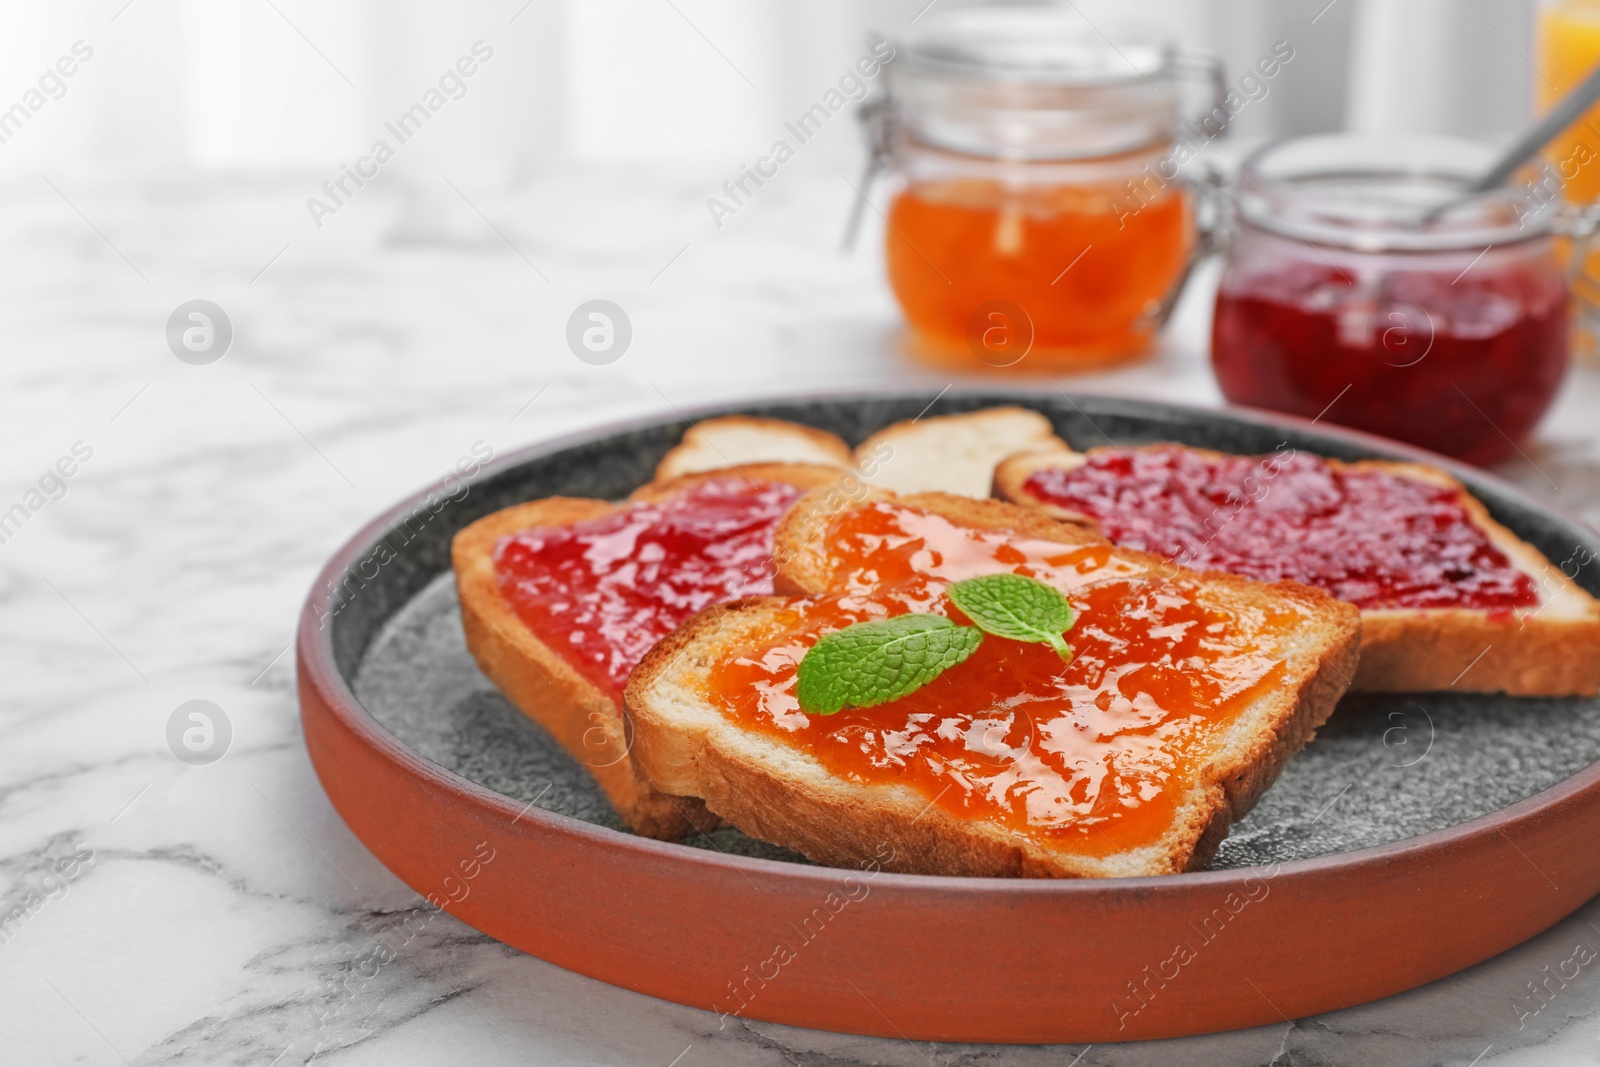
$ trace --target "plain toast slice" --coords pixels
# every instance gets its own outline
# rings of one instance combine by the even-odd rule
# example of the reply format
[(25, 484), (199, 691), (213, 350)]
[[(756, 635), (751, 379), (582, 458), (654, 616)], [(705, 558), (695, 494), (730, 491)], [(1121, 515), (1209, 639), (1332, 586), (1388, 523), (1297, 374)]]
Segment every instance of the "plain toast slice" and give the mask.
[(898, 422), (870, 435), (856, 450), (857, 467), (867, 472), (865, 480), (876, 487), (902, 493), (941, 492), (980, 498), (989, 496), (995, 465), (1003, 458), (1022, 451), (1065, 446), (1047, 417), (1023, 407), (1003, 406), (961, 414), (928, 417)]
[[(1331, 712), (1356, 665), (1359, 613), (1318, 591), (1292, 583), (1269, 586), (1225, 575), (1198, 576), (1174, 570), (1166, 560), (1115, 547), (1090, 532), (1009, 504), (934, 493), (899, 497), (883, 492), (834, 512), (836, 522), (814, 521), (827, 507), (815, 492), (792, 507), (779, 531), (777, 553), (785, 584), (811, 596), (754, 598), (702, 612), (654, 648), (630, 678), (624, 703), (635, 734), (633, 760), (660, 790), (703, 798), (708, 808), (753, 836), (795, 849), (822, 863), (846, 867), (873, 857), (892, 870), (931, 874), (984, 876), (1131, 877), (1197, 869), (1211, 857), (1233, 820), (1243, 815)], [(1262, 619), (1295, 620), (1274, 629), (1258, 651), (1272, 662), (1266, 678), (1233, 696), (1238, 713), (1193, 751), (1192, 778), (1178, 783), (1170, 820), (1155, 838), (1110, 851), (1089, 833), (1062, 836), (952, 808), (936, 784), (914, 783), (907, 768), (874, 778), (839, 771), (824, 758), (821, 736), (850, 748), (874, 720), (917, 760), (912, 724), (964, 712), (935, 687), (980, 660), (983, 650), (928, 685), (917, 715), (891, 704), (856, 712), (852, 723), (808, 717), (800, 735), (758, 728), (718, 703), (717, 672), (791, 656), (796, 615), (839, 595), (871, 599), (875, 571), (841, 563), (839, 539), (853, 512), (876, 508), (939, 530), (936, 540), (893, 538), (881, 542), (950, 559), (978, 540), (1053, 559), (1059, 544), (1064, 574), (1089, 575), (1068, 591), (1075, 599), (1125, 591), (1101, 575), (1118, 575), (1139, 604), (1183, 591), (1245, 631)], [(1029, 720), (1023, 746), (997, 749), (1015, 762), (951, 764), (946, 791), (976, 767), (996, 782), (1037, 754), (1032, 740), (1069, 727)], [(1074, 701), (1072, 714), (1110, 730), (1135, 705), (1119, 703), (1118, 684), (1103, 680), (1096, 696)], [(1086, 651), (1083, 670), (1093, 672), (1094, 629), (1115, 624), (1118, 613), (1080, 607), (1079, 620), (1066, 636)], [(994, 675), (952, 680), (954, 687), (999, 685)], [(1142, 752), (1139, 729), (1117, 735)], [(792, 672), (785, 692), (761, 700), (792, 697)], [(997, 656), (1024, 655), (1001, 644)], [(1098, 716), (1097, 698), (1112, 710)]]
[[(1600, 604), (1536, 549), (1493, 519), (1480, 501), (1447, 472), (1422, 464), (1372, 460), (1349, 463), (1318, 459), (1336, 472), (1380, 472), (1450, 490), (1471, 525), (1534, 585), (1539, 603), (1503, 610), (1457, 607), (1363, 607), (1362, 655), (1352, 689), (1366, 691), (1415, 692), (1451, 689), (1528, 696), (1594, 695), (1600, 687)], [(1094, 515), (1044, 499), (1029, 488), (1030, 479), (1042, 473), (1074, 471), (1096, 456), (1124, 461), (1139, 452), (1177, 448), (1211, 462), (1238, 459), (1212, 450), (1165, 444), (1127, 450), (1103, 448), (1084, 453), (1062, 448), (1020, 454), (1003, 460), (995, 471), (994, 495), (1055, 518), (1100, 528)], [(1260, 514), (1254, 504), (1271, 502), (1272, 494), (1289, 491), (1276, 478), (1276, 457), (1260, 457), (1254, 486), (1238, 500), (1220, 505), (1206, 521), (1223, 539), (1249, 526)], [(1274, 561), (1263, 554), (1253, 564), (1264, 569), (1239, 572), (1259, 578), (1280, 573)], [(1131, 488), (1129, 508), (1138, 506), (1137, 485)], [(1142, 541), (1133, 547), (1159, 548)]]
[[(628, 505), (590, 498), (552, 497), (517, 505), (483, 517), (457, 533), (451, 547), (466, 644), (483, 672), (517, 708), (547, 730), (591, 774), (624, 821), (641, 835), (670, 840), (719, 824), (697, 800), (662, 794), (638, 775), (628, 757), (629, 739), (617, 697), (578, 669), (522, 620), (503, 594), (495, 561), (499, 544), (522, 531), (576, 526), (624, 510)], [(722, 478), (780, 482), (808, 489), (838, 480), (839, 472), (833, 468), (787, 464), (752, 464), (739, 471), (711, 471), (646, 486), (635, 492), (628, 503), (657, 503), (669, 501), (691, 487)]]
[(655, 480), (661, 482), (693, 473), (768, 463), (792, 463), (844, 467), (851, 463), (851, 450), (843, 440), (823, 430), (789, 421), (751, 416), (735, 415), (703, 420), (686, 431), (680, 443), (668, 452), (656, 467)]

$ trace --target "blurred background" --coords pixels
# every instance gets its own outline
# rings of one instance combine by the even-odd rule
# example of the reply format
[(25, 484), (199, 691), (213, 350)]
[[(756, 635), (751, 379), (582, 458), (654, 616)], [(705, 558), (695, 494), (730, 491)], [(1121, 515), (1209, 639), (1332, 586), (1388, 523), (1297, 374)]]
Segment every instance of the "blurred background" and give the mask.
[[(879, 181), (852, 254), (838, 251), (867, 153), (850, 102), (735, 214), (718, 218), (707, 206), (851, 68), (877, 33), (897, 39), (964, 5), (954, 0), (390, 0), (61, 0), (48, 4), (0, 0), (0, 329), (12, 351), (49, 351), (54, 372), (15, 363), (2, 387), (17, 400), (0, 426), (0, 452), (15, 458), (18, 478), (53, 455), (54, 439), (115, 418), (119, 442), (101, 469), (158, 469), (163, 457), (218, 438), (309, 455), (338, 490), (361, 489), (327, 518), (329, 536), (451, 460), (485, 431), (509, 444), (621, 418), (770, 393), (894, 384), (944, 387), (951, 379), (905, 358), (902, 316), (885, 281), (884, 228), (890, 185)], [(1061, 5), (1093, 29), (1131, 18), (1162, 26), (1188, 49), (1214, 54), (1232, 83), (1281, 43), (1295, 59), (1234, 117), (1232, 132), (1209, 149), (1231, 156), (1273, 138), (1331, 130), (1455, 133), (1504, 140), (1530, 119), (1541, 82), (1535, 0), (1082, 0)], [(1215, 260), (1195, 277), (1151, 358), (1111, 374), (1079, 375), (1073, 388), (1210, 403), (1221, 400), (1208, 357)], [(198, 298), (221, 305), (234, 327), (228, 357), (204, 373), (174, 361), (163, 328), (176, 307)], [(562, 341), (573, 308), (598, 297), (618, 303), (632, 319), (633, 349), (614, 366), (584, 366)], [(1542, 467), (1578, 465), (1569, 485), (1600, 487), (1584, 443), (1546, 431)], [(1590, 416), (1567, 392), (1547, 428)], [(19, 552), (49, 551), (47, 538), (31, 533)], [(421, 129), (394, 124), (433, 107)], [(381, 139), (393, 158), (371, 158)]]
[[(50, 4), (7, 2), (0, 57), (14, 97), (79, 38), (96, 50), (80, 76), (0, 148), (0, 174), (7, 179), (63, 167), (116, 167), (119, 172), (190, 169), (242, 177), (334, 169), (351, 161), (473, 42), (483, 39), (495, 52), (451, 114), (393, 164), (395, 175), (437, 170), (442, 161), (484, 179), (514, 180), (528, 170), (563, 163), (688, 162), (735, 166), (768, 145), (776, 128), (810, 103), (858, 53), (869, 30), (894, 35), (925, 13), (972, 5), (943, 0), (464, 0), (452, 3), (363, 0), (60, 0)], [(1294, 74), (1236, 120), (1238, 137), (1342, 130), (1504, 134), (1528, 117), (1534, 80), (1531, 0), (1123, 0), (1073, 5), (1090, 21), (1132, 16), (1168, 25), (1185, 45), (1219, 55), (1229, 71), (1243, 70), (1280, 39), (1295, 48)], [(860, 153), (857, 130), (836, 122), (822, 140), (834, 158)]]

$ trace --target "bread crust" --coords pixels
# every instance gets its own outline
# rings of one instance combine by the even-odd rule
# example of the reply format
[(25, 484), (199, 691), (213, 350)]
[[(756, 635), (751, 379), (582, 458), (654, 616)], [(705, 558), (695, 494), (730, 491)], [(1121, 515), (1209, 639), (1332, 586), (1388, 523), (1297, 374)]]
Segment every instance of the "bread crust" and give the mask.
[(987, 498), (994, 465), (1005, 456), (1022, 449), (1067, 448), (1045, 416), (1028, 408), (1010, 405), (951, 415), (920, 417), (891, 424), (868, 437), (855, 450), (858, 469), (871, 472), (865, 480), (877, 486), (900, 492), (941, 491), (977, 498)]
[[(798, 849), (819, 862), (843, 867), (872, 859), (890, 869), (913, 873), (983, 876), (1094, 877), (1152, 875), (1199, 868), (1209, 861), (1233, 820), (1242, 816), (1331, 712), (1356, 665), (1360, 625), (1357, 611), (1297, 582), (1266, 586), (1225, 574), (1204, 578), (1218, 597), (1250, 600), (1287, 596), (1314, 614), (1320, 639), (1314, 654), (1302, 649), (1287, 684), (1264, 693), (1230, 729), (1206, 763), (1168, 833), (1152, 846), (1104, 857), (1076, 853), (939, 807), (913, 788), (892, 783), (856, 784), (834, 777), (814, 755), (741, 729), (701, 698), (695, 682), (728, 652), (755, 643), (781, 625), (789, 601), (781, 597), (751, 599), (703, 611), (657, 645), (631, 676), (624, 703), (635, 732), (634, 762), (664, 791), (702, 797), (710, 809), (755, 837)], [(1068, 544), (1105, 543), (1096, 535), (1016, 506), (943, 494), (920, 494), (898, 500), (979, 529), (998, 529)], [(792, 555), (779, 557), (792, 589), (816, 594), (828, 586), (823, 524), (810, 525), (812, 543), (793, 544), (805, 528), (796, 517), (804, 498), (780, 526), (779, 539), (790, 538)], [(1117, 557), (1146, 563), (1160, 576), (1175, 573), (1168, 560), (1120, 549)]]
[[(501, 595), (493, 556), (500, 539), (530, 528), (567, 526), (615, 512), (621, 505), (591, 498), (551, 497), (510, 507), (487, 516), (458, 531), (452, 543), (452, 558), (466, 643), (479, 667), (515, 707), (546, 729), (595, 779), (623, 820), (640, 835), (671, 841), (721, 824), (698, 800), (662, 794), (636, 772), (628, 756), (631, 740), (618, 702), (586, 678), (528, 628)], [(742, 475), (753, 480), (783, 481), (807, 488), (839, 478), (839, 471), (828, 467), (782, 464), (753, 464), (738, 472), (725, 470), (703, 472), (640, 488), (631, 498), (634, 502), (664, 500), (699, 482)]]
[(628, 497), (629, 503), (661, 502), (695, 485), (709, 481), (739, 479), (752, 482), (757, 481), (782, 482), (807, 490), (840, 483), (847, 473), (841, 469), (825, 465), (797, 463), (753, 463), (734, 468), (725, 468), (696, 472), (663, 480), (653, 481), (634, 490)]
[(1033, 497), (1025, 488), (1027, 480), (1040, 470), (1051, 468), (1070, 470), (1087, 463), (1088, 455), (1064, 446), (1059, 448), (1044, 448), (1015, 453), (1002, 460), (996, 465), (991, 493), (996, 498), (1037, 511), (1061, 521), (1096, 528), (1097, 524), (1092, 516)]
[[(657, 483), (708, 470), (747, 469), (752, 463), (803, 463), (811, 465), (846, 467), (851, 463), (851, 449), (840, 437), (817, 428), (784, 420), (744, 415), (732, 415), (701, 421), (686, 431), (680, 443), (667, 452), (656, 468), (654, 479)], [(742, 439), (742, 448), (732, 449), (717, 443), (718, 436), (731, 435)]]
[[(1334, 469), (1377, 470), (1454, 489), (1473, 524), (1539, 587), (1541, 604), (1500, 614), (1468, 609), (1364, 609), (1362, 653), (1353, 691), (1412, 692), (1447, 690), (1503, 693), (1520, 696), (1594, 696), (1600, 689), (1600, 603), (1554, 566), (1539, 551), (1492, 518), (1482, 503), (1461, 483), (1442, 470), (1422, 464), (1377, 460), (1352, 461), (1326, 460)], [(1031, 475), (1045, 468), (1073, 469), (1087, 461), (1088, 455), (1063, 448), (1017, 453), (997, 465), (993, 490), (998, 497), (1062, 520), (1095, 529), (1093, 518), (1032, 497), (1024, 487)], [(1225, 454), (1205, 449), (1189, 449), (1208, 458)]]
[(879, 500), (896, 500), (914, 507), (923, 507), (955, 522), (981, 529), (1006, 529), (1030, 537), (1076, 545), (1110, 542), (1087, 528), (1057, 522), (1033, 509), (998, 500), (984, 500), (943, 492), (898, 495), (888, 490), (863, 487), (853, 496), (842, 498), (825, 490), (812, 490), (798, 499), (786, 513), (774, 536), (774, 558), (778, 565), (774, 591), (782, 595), (805, 596), (822, 594), (831, 582), (831, 562), (825, 550), (824, 535), (834, 519), (854, 507)]

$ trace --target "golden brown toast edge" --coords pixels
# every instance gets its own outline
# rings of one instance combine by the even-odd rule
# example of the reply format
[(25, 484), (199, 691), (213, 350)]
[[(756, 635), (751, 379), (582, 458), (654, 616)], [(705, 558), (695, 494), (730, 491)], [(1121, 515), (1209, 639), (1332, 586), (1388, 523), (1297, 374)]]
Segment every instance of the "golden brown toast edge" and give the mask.
[(738, 467), (696, 472), (645, 484), (629, 495), (629, 502), (660, 502), (690, 487), (704, 482), (718, 480), (732, 480), (782, 482), (807, 490), (840, 483), (849, 473), (839, 468), (815, 464), (791, 463), (752, 463)]
[[(968, 428), (990, 420), (1020, 419), (1028, 424), (1028, 430), (1033, 439), (1027, 449), (1066, 448), (1067, 443), (1057, 436), (1049, 419), (1034, 409), (1013, 404), (993, 406), (966, 412), (929, 416), (923, 415), (891, 424), (872, 433), (855, 448), (856, 468), (869, 472), (868, 482), (890, 490), (897, 480), (894, 474), (896, 460), (910, 460), (910, 465), (915, 467), (927, 462), (926, 456), (918, 454), (917, 437), (953, 426)], [(952, 479), (941, 478), (941, 488), (950, 489)], [(980, 499), (985, 492), (980, 488), (972, 495)], [(900, 449), (908, 449), (909, 455), (902, 453)]]
[(742, 469), (751, 465), (723, 455), (709, 437), (721, 427), (736, 427), (749, 431), (772, 434), (775, 439), (781, 437), (801, 437), (818, 451), (835, 457), (831, 465), (806, 460), (807, 465), (847, 467), (853, 457), (850, 447), (838, 436), (815, 427), (790, 421), (756, 416), (730, 415), (703, 420), (689, 428), (678, 445), (669, 450), (658, 463), (653, 480), (658, 483), (702, 472), (698, 469), (687, 469), (694, 455), (707, 450), (720, 459), (715, 469)]

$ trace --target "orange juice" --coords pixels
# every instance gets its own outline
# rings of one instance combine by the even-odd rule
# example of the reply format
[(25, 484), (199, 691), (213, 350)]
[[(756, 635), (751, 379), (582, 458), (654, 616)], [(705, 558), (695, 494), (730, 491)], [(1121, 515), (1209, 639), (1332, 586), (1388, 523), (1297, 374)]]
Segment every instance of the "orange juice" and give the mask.
[[(1535, 94), (1537, 109), (1545, 112), (1589, 75), (1600, 60), (1600, 0), (1560, 0), (1542, 5), (1537, 15)], [(1585, 205), (1600, 197), (1600, 104), (1551, 142), (1544, 155), (1560, 186), (1565, 201)], [(1583, 259), (1582, 267), (1573, 273), (1571, 285), (1575, 299), (1571, 347), (1577, 361), (1600, 366), (1600, 253), (1591, 250)]]
[[(1538, 10), (1537, 39), (1538, 54), (1535, 87), (1537, 107), (1543, 113), (1588, 76), (1600, 60), (1600, 0), (1564, 0)], [(1549, 145), (1545, 157), (1564, 185), (1564, 196), (1571, 203), (1585, 203), (1600, 197), (1600, 104)]]
[[(912, 184), (894, 200), (890, 210), (886, 252), (889, 281), (913, 331), (916, 354), (932, 362), (974, 368), (1008, 365), (1002, 354), (1011, 338), (990, 331), (1022, 330), (1027, 357), (1018, 352), (1018, 371), (1048, 371), (1102, 365), (1142, 353), (1159, 325), (1157, 311), (1183, 271), (1194, 240), (1189, 198), (1176, 183), (1144, 201), (1130, 199), (1126, 190), (1112, 185), (1006, 185), (986, 178)], [(1011, 308), (1011, 315), (985, 316), (985, 309), (996, 302)], [(987, 335), (1001, 339), (996, 347), (977, 340)], [(1022, 322), (1008, 321), (1020, 310)]]

